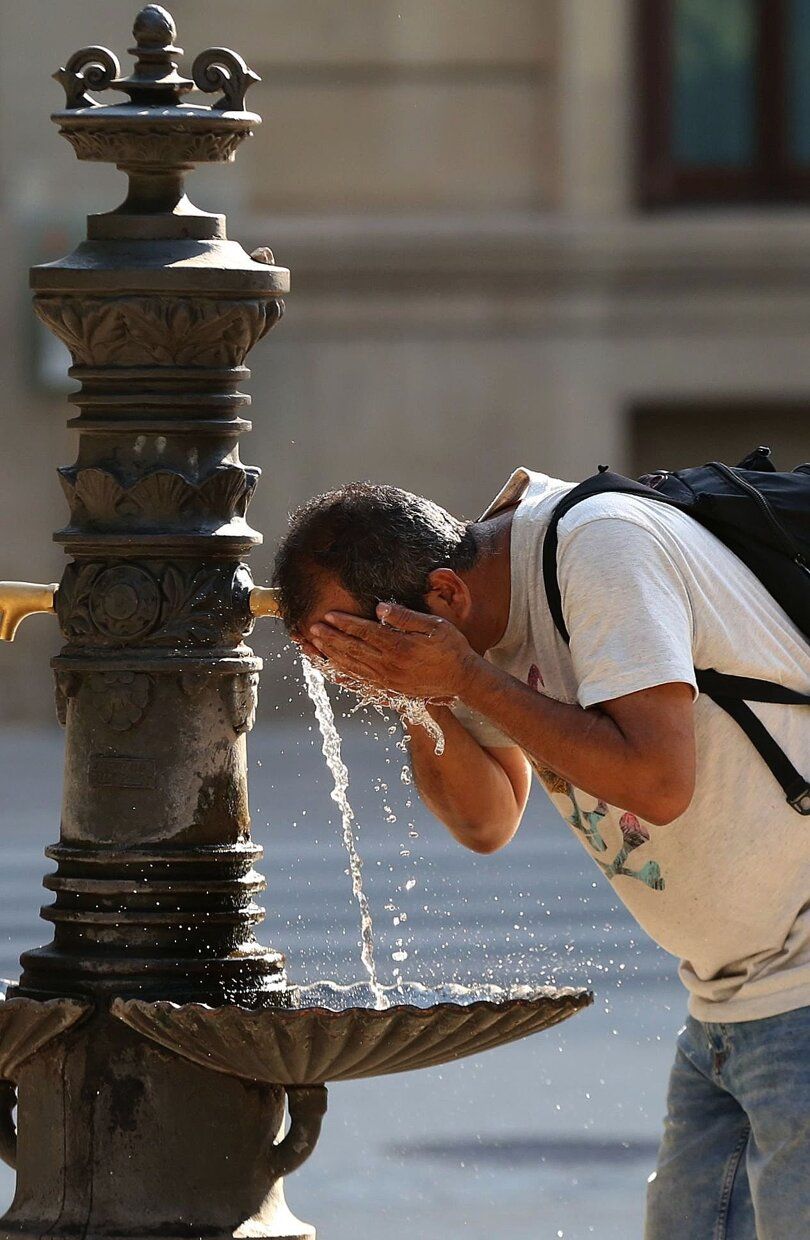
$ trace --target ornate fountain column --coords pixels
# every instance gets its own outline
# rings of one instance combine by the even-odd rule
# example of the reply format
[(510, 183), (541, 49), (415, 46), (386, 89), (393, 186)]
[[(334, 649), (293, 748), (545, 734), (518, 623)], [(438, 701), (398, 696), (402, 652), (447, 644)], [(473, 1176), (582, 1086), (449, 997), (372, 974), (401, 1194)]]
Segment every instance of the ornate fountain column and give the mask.
[[(129, 176), (129, 193), (120, 208), (88, 219), (88, 236), (69, 257), (32, 269), (35, 312), (72, 352), (79, 443), (76, 463), (58, 471), (71, 510), (68, 525), (55, 536), (70, 557), (55, 599), (65, 646), (54, 663), (58, 714), (67, 729), (61, 841), (48, 852), (58, 869), (45, 883), (57, 898), (42, 914), (55, 925), (52, 945), (25, 955), (19, 994), (38, 996), (109, 992), (214, 1001), (254, 1002), (278, 989), (283, 979), (283, 957), (257, 944), (252, 930), (263, 914), (253, 900), (264, 884), (252, 866), (260, 853), (250, 840), (244, 737), (253, 722), (260, 662), (243, 642), (250, 627), (250, 574), (243, 560), (261, 539), (247, 524), (246, 511), (260, 471), (239, 461), (239, 440), (251, 424), (241, 416), (250, 399), (240, 391), (248, 351), (281, 317), (289, 275), (266, 250), (252, 258), (226, 236), (225, 217), (197, 210), (184, 194), (184, 176), (196, 162), (230, 161), (261, 118), (244, 110), (245, 91), (257, 78), (234, 52), (214, 48), (196, 57), (190, 81), (179, 74), (173, 20), (162, 8), (148, 4), (135, 21), (135, 70), (124, 78), (112, 53), (94, 46), (74, 54), (57, 76), (67, 92), (67, 106), (53, 118), (80, 159), (114, 163)], [(100, 107), (88, 92), (111, 89), (129, 96), (129, 101)], [(194, 86), (219, 95), (211, 106), (183, 101)]]

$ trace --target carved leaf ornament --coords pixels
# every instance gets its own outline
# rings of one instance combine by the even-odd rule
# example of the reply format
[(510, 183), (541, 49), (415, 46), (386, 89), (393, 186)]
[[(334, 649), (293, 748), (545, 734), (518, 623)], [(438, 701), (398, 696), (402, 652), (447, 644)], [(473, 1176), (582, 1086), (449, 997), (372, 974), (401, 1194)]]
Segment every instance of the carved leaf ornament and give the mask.
[(73, 299), (66, 297), (36, 297), (33, 303), (38, 317), (67, 345), (75, 364), (91, 366), (156, 364), (182, 366), (239, 366), (252, 348), (274, 325), (283, 314), (283, 302), (267, 299), (242, 300), (162, 298)]
[(161, 583), (165, 602), (162, 622), (154, 640), (180, 643), (191, 640), (208, 644), (221, 640), (228, 618), (224, 613), (232, 591), (233, 574), (227, 571), (223, 580), (223, 569), (211, 566), (200, 568), (189, 576), (174, 565), (168, 565), (163, 574)]
[[(85, 680), (95, 713), (116, 732), (123, 733), (138, 725), (146, 715), (152, 698), (152, 679), (149, 674), (135, 671), (111, 671), (80, 674), (58, 670), (55, 675), (55, 699), (57, 718), (62, 727), (66, 726), (69, 700), (78, 695)], [(255, 672), (216, 676), (219, 693), (236, 736), (249, 732), (254, 726), (257, 711), (259, 675)], [(182, 692), (194, 700), (210, 685), (212, 673), (197, 670), (179, 673), (177, 682)]]
[(170, 470), (154, 470), (127, 486), (109, 472), (95, 467), (77, 470), (73, 466), (59, 470), (60, 481), (70, 504), (72, 517), (89, 521), (102, 528), (139, 518), (146, 524), (174, 522), (184, 514), (227, 523), (236, 517), (244, 518), (260, 474), (258, 468), (226, 465), (217, 469), (201, 482), (193, 482), (180, 473)]
[(75, 641), (93, 635), (95, 628), (90, 609), (90, 597), (93, 584), (103, 570), (103, 566), (96, 564), (79, 565), (74, 563), (68, 565), (56, 596), (56, 605), (62, 631), (71, 640)]
[(139, 565), (130, 563), (110, 566), (105, 563), (68, 564), (57, 594), (57, 607), (62, 632), (70, 642), (118, 645), (147, 640), (149, 645), (178, 646), (198, 644), (214, 646), (240, 639), (247, 622), (239, 610), (238, 598), (249, 590), (250, 578), (245, 567), (206, 565), (199, 567), (169, 564), (157, 572)]
[(176, 164), (207, 162), (229, 162), (234, 160), (237, 149), (250, 134), (250, 128), (235, 132), (221, 131), (192, 131), (185, 127), (168, 125), (131, 129), (119, 128), (113, 131), (103, 124), (74, 127), (69, 123), (62, 126), (60, 133), (70, 142), (79, 160), (109, 162), (128, 166), (140, 164), (166, 164), (168, 153)]

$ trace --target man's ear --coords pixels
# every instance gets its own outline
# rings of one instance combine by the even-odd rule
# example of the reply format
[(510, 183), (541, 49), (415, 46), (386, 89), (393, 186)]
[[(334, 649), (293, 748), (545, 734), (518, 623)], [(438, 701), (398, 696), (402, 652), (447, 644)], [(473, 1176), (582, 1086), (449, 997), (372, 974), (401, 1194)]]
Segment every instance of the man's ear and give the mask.
[(425, 604), (430, 613), (450, 621), (457, 626), (463, 624), (467, 619), (471, 611), (472, 601), (469, 589), (463, 579), (450, 568), (439, 568), (430, 573), (428, 580), (428, 590), (425, 596)]

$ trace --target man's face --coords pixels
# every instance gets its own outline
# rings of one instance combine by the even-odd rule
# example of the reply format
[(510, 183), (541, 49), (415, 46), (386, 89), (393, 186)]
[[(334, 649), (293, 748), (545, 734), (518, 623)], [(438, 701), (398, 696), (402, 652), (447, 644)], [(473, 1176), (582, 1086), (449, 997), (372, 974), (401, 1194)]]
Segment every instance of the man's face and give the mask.
[(310, 636), (311, 626), (324, 620), (325, 615), (330, 612), (341, 612), (361, 616), (367, 619), (374, 619), (374, 615), (369, 615), (359, 604), (357, 600), (346, 590), (334, 575), (322, 572), (319, 577), (314, 604), (291, 636), (305, 654), (311, 657), (320, 657), (319, 653), (311, 643)]

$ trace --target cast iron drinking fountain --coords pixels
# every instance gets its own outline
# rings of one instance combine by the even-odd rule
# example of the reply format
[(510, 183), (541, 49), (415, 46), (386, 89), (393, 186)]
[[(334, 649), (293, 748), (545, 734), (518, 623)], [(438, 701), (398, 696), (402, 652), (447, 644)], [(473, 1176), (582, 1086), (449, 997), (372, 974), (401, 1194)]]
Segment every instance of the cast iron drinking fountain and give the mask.
[[(184, 176), (197, 163), (230, 161), (261, 119), (244, 108), (245, 91), (257, 78), (237, 54), (219, 47), (202, 52), (184, 78), (171, 15), (150, 3), (135, 18), (134, 71), (125, 78), (113, 53), (96, 46), (75, 53), (57, 73), (67, 104), (52, 117), (81, 160), (113, 163), (130, 177), (127, 198), (117, 209), (88, 218), (88, 236), (69, 256), (31, 271), (36, 313), (71, 350), (78, 460), (58, 473), (70, 507), (69, 522), (55, 537), (70, 558), (59, 585), (0, 584), (1, 637), (11, 640), (21, 619), (35, 611), (55, 611), (65, 643), (54, 662), (57, 713), (67, 732), (61, 839), (46, 852), (57, 868), (43, 880), (55, 899), (41, 914), (53, 927), (52, 943), (23, 954), (21, 975), (0, 1004), (0, 1155), (17, 1170), (16, 1196), (0, 1227), (1, 1237), (314, 1237), (285, 1205), (281, 1178), (302, 1164), (315, 1146), (326, 1105), (325, 1083), (441, 1064), (547, 1028), (591, 1002), (587, 991), (546, 987), (497, 992), (402, 985), (382, 1011), (357, 987), (292, 985), (281, 953), (256, 941), (259, 849), (251, 841), (246, 778), (246, 734), (254, 722), (260, 661), (245, 643), (257, 615), (273, 614), (272, 593), (254, 585), (244, 558), (261, 539), (245, 519), (259, 471), (240, 462), (246, 354), (280, 320), (289, 274), (264, 247), (250, 255), (226, 235), (224, 216), (196, 209), (184, 193)], [(119, 91), (126, 101), (101, 105), (92, 93)]]

